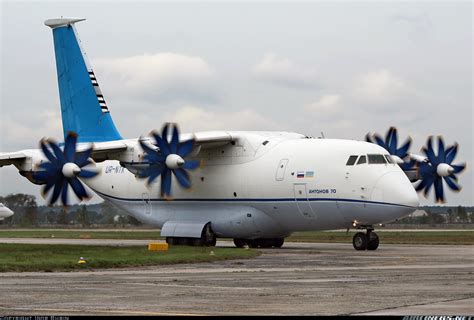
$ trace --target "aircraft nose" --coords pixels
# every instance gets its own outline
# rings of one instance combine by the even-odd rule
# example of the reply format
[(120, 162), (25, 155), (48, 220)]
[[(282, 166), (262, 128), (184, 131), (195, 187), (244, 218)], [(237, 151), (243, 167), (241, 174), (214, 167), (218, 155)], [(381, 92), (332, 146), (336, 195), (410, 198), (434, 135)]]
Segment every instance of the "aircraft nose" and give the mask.
[(372, 196), (372, 200), (412, 207), (419, 207), (419, 199), (417, 193), (406, 175), (401, 171), (399, 172), (390, 172), (383, 175), (377, 182)]

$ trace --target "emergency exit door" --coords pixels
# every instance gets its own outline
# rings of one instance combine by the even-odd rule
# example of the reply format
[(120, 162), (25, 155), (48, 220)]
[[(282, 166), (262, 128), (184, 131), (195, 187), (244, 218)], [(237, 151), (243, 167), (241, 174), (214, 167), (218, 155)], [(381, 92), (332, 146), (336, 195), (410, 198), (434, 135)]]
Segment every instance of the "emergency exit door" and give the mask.
[(306, 218), (311, 219), (315, 219), (316, 217), (311, 207), (308, 197), (307, 188), (306, 184), (294, 184), (294, 191), (295, 201), (299, 211), (301, 215), (302, 215)]

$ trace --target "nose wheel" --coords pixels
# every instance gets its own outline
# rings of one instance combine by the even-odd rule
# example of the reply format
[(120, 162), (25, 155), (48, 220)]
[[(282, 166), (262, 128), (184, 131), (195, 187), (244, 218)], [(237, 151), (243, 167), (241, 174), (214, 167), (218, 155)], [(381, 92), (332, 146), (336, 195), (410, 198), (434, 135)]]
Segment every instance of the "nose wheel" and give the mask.
[(374, 232), (372, 227), (368, 226), (366, 226), (366, 233), (362, 232), (359, 232), (354, 235), (353, 240), (353, 246), (356, 250), (360, 251), (365, 250), (375, 250), (378, 248), (379, 244), (379, 239), (378, 235)]

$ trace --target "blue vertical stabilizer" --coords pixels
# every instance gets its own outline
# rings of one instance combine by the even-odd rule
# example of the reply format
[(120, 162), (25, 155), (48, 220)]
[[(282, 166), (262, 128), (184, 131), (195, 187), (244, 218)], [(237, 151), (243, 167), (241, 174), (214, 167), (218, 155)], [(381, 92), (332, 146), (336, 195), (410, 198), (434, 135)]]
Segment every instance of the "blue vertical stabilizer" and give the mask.
[(122, 139), (114, 124), (104, 98), (96, 80), (94, 73), (80, 44), (74, 25), (75, 22), (81, 21), (84, 19), (76, 19), (63, 18), (46, 20), (45, 24), (53, 29), (54, 43), (58, 80), (64, 137), (66, 138), (68, 132), (72, 131), (78, 133), (78, 142), (98, 142), (116, 140)]

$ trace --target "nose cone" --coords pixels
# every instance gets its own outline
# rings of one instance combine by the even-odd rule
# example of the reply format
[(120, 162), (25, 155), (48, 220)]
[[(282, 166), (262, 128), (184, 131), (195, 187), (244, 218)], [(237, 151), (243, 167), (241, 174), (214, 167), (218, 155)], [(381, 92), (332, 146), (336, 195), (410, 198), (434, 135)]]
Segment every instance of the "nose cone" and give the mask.
[(383, 175), (377, 182), (371, 200), (415, 208), (419, 206), (419, 201), (417, 193), (406, 175), (401, 171), (390, 172)]

